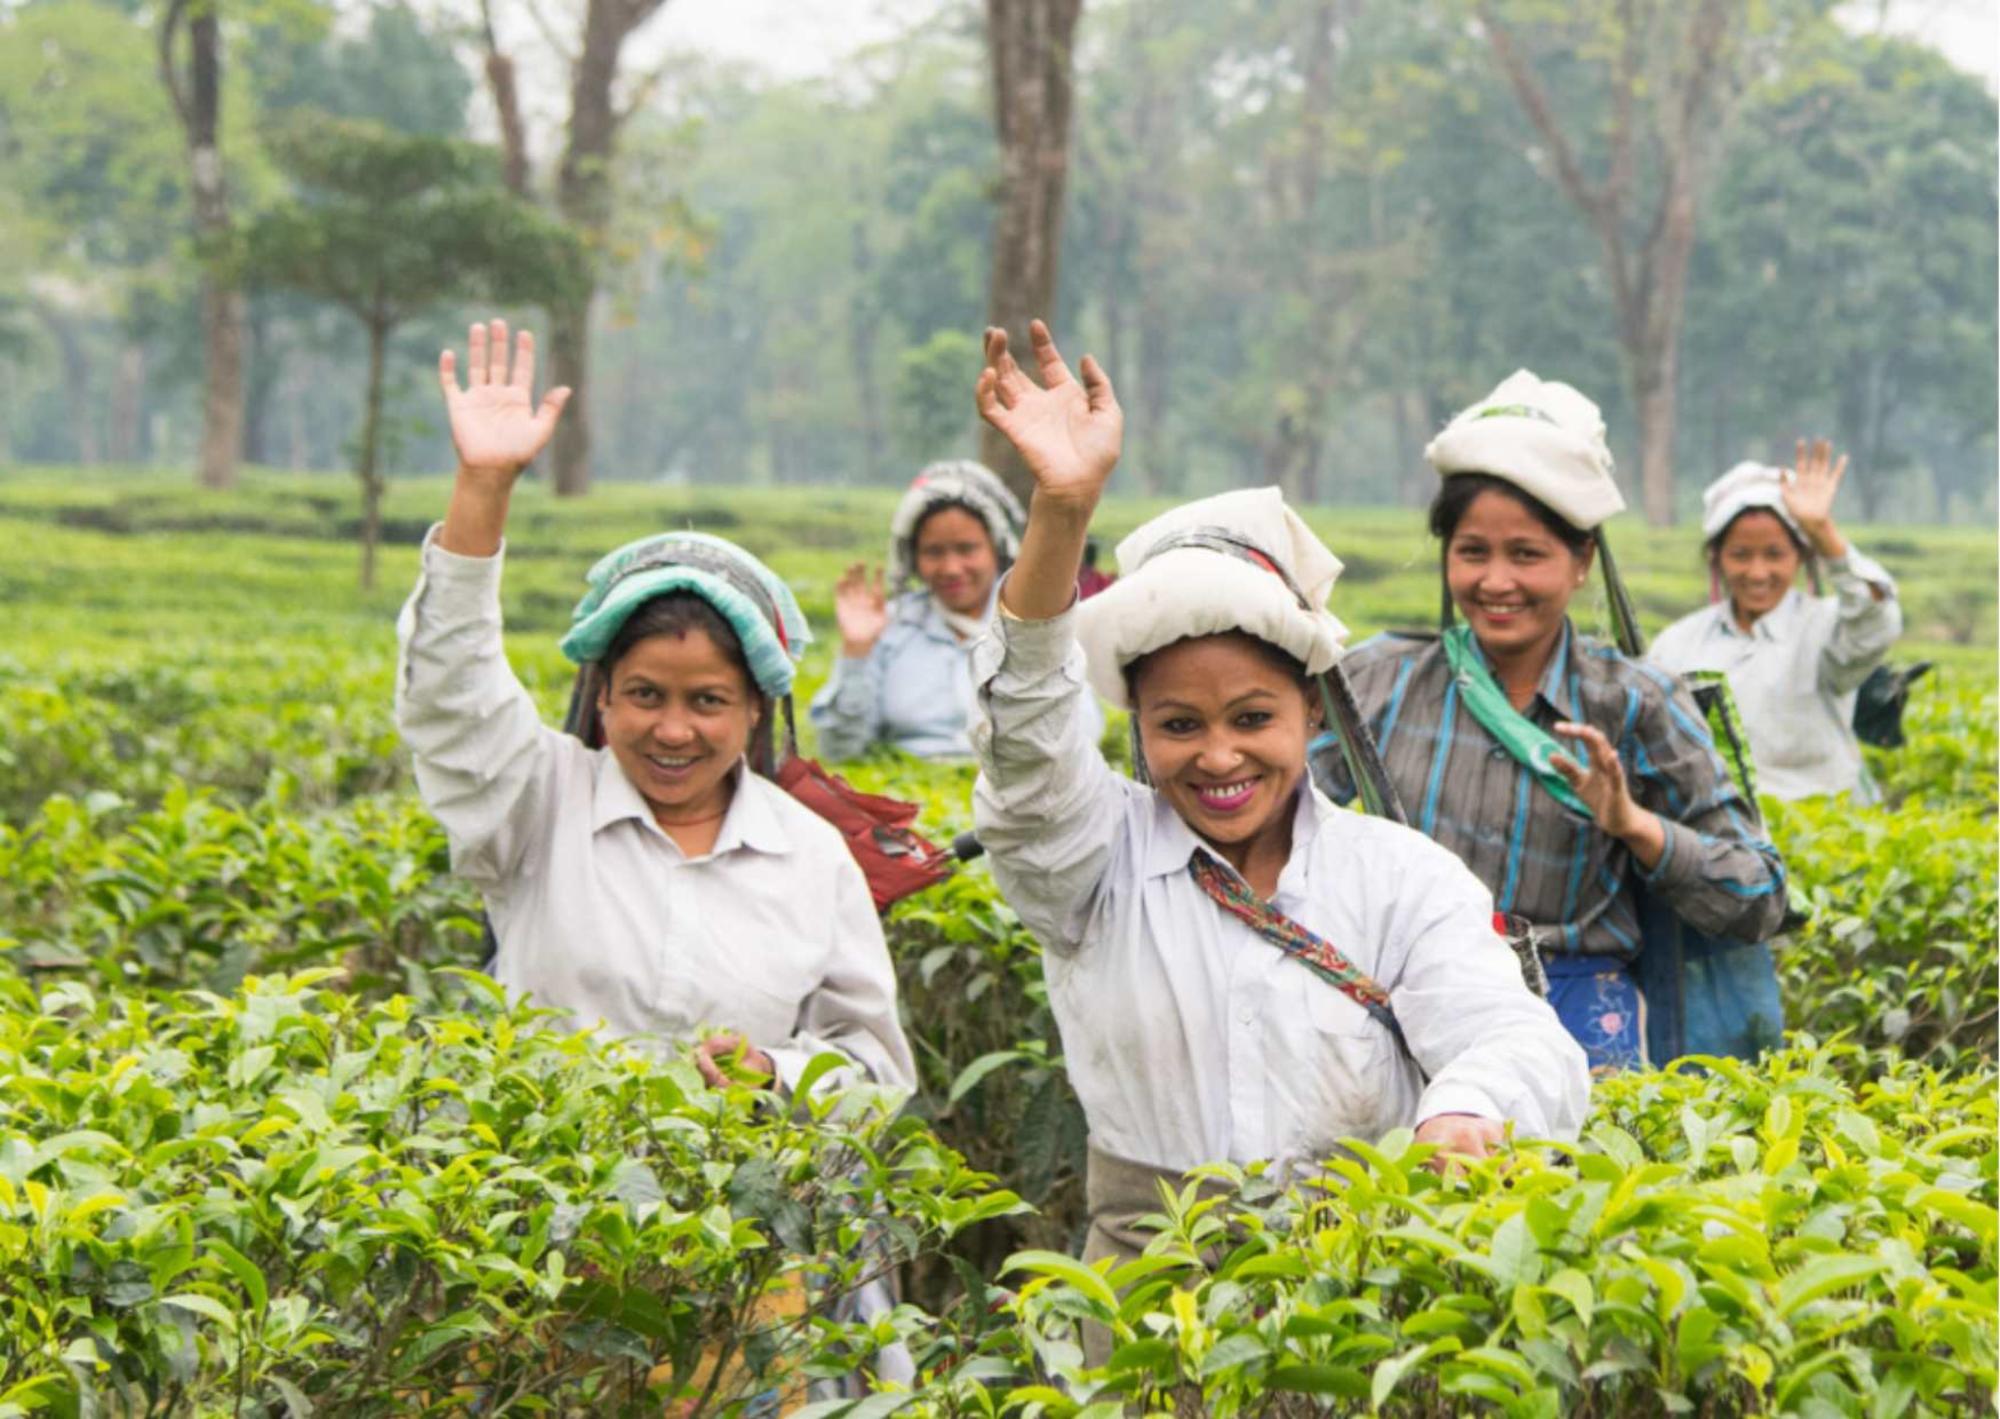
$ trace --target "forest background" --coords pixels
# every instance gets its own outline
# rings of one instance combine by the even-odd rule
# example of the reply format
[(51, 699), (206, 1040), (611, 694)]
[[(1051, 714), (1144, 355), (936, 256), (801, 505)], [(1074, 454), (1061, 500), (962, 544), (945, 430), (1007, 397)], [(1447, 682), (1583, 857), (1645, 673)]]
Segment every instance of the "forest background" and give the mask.
[[(1989, 521), (1994, 513), (1996, 112), (1990, 80), (1885, 27), (1895, 5), (1598, 3), (1125, 0), (1069, 1), (1071, 109), (1052, 310), (1068, 348), (1093, 348), (1115, 373), (1132, 417), (1122, 490), (1159, 496), (1276, 480), (1307, 502), (1412, 503), (1428, 493), (1420, 448), (1451, 411), (1520, 365), (1576, 383), (1605, 407), (1633, 505), (1641, 456), (1634, 323), (1678, 321), (1669, 511), (1685, 519), (1703, 483), (1742, 456), (1782, 457), (1797, 433), (1827, 433), (1855, 457), (1851, 497), (1866, 520)], [(903, 3), (847, 61), (806, 76), (667, 44), (615, 46), (603, 88), (616, 138), (598, 158), (578, 149), (580, 72), (603, 59), (605, 23), (642, 38), (659, 0), (495, 0), (419, 6), (358, 0), (8, 0), (0, 15), (0, 464), (196, 464), (203, 438), (204, 321), (220, 285), (242, 317), (242, 462), (292, 470), (353, 466), (367, 414), (387, 473), (436, 472), (450, 464), (428, 367), (481, 301), (437, 279), (382, 332), (380, 408), (368, 405), (369, 324), (258, 256), (250, 235), (275, 212), (323, 212), (328, 175), (300, 157), (348, 133), (366, 141), (470, 139), (493, 160), (457, 177), (517, 191), (579, 237), (588, 272), (590, 472), (597, 479), (754, 486), (899, 484), (926, 460), (977, 450), (968, 394), (994, 279), (994, 228), (1006, 184), (988, 32), (1009, 3)], [(1694, 232), (1681, 300), (1659, 233), (1691, 212)], [(1702, 94), (1698, 21), (1720, 24), (1724, 53)], [(210, 167), (192, 156), (204, 81), (215, 131)], [(1535, 114), (1493, 31), (1502, 29), (1545, 111)], [(1021, 0), (1021, 26), (1066, 6)], [(515, 300), (516, 319), (545, 324), (545, 309)]]

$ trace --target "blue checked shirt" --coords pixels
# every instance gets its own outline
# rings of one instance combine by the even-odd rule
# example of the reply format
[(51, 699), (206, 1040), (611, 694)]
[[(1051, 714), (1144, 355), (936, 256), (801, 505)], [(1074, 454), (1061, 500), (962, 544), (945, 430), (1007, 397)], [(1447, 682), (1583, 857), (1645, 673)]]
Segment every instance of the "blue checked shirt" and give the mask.
[[(1412, 824), (1453, 851), (1494, 894), (1497, 909), (1527, 918), (1550, 949), (1631, 960), (1641, 944), (1632, 884), (1643, 881), (1689, 924), (1706, 935), (1749, 941), (1766, 940), (1778, 930), (1786, 906), (1783, 866), (1754, 805), (1745, 801), (1726, 772), (1693, 699), (1677, 678), (1566, 628), (1526, 715), (1547, 731), (1562, 719), (1595, 725), (1617, 747), (1634, 799), (1661, 817), (1666, 833), (1666, 852), (1650, 872), (1641, 869), (1625, 846), (1555, 800), (1475, 719), (1460, 701), (1442, 646), (1434, 639), (1381, 635), (1348, 653), (1342, 663)], [(1323, 737), (1312, 749), (1313, 774), (1328, 796), (1345, 803), (1354, 795), (1337, 747)]]

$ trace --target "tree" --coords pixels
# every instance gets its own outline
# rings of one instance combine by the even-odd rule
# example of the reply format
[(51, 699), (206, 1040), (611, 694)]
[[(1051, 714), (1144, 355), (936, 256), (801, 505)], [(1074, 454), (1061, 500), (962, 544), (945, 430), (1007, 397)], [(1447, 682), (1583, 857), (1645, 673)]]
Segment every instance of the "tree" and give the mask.
[(361, 121), (299, 118), (271, 138), (272, 153), (303, 190), (299, 198), (261, 215), (244, 235), (243, 274), (253, 281), (305, 292), (349, 310), (366, 330), (368, 355), (364, 411), (356, 458), (363, 499), (361, 585), (372, 587), (384, 482), (378, 461), (383, 422), (383, 390), (389, 337), (400, 323), (439, 303), (476, 300), (545, 305), (572, 298), (585, 283), (582, 247), (565, 227), (504, 188), (498, 156), (490, 149), (457, 140), (401, 134)]
[[(1674, 445), (1679, 354), (1689, 267), (1705, 188), (1748, 84), (1790, 38), (1797, 20), (1816, 17), (1821, 5), (1776, 3), (1752, 9), (1735, 0), (1601, 0), (1554, 10), (1537, 0), (1474, 0), (1474, 8), (1498, 66), (1545, 151), (1545, 173), (1584, 216), (1597, 238), (1639, 431), (1641, 491), (1646, 518), (1658, 526), (1673, 521)], [(1566, 105), (1559, 85), (1587, 92), (1582, 105)], [(1565, 120), (1564, 107), (1590, 116), (1581, 124)], [(1527, 50), (1539, 40), (1540, 59)]]
[[(572, 399), (552, 445), (555, 491), (561, 495), (579, 495), (589, 490), (591, 437), (589, 384), (591, 317), (601, 263), (613, 221), (615, 200), (613, 174), (619, 137), (627, 121), (650, 99), (658, 74), (637, 83), (621, 104), (616, 93), (624, 44), (663, 7), (665, 0), (586, 0), (578, 45), (569, 56), (570, 100), (565, 145), (556, 173), (553, 205), (594, 256), (589, 281), (550, 305), (549, 345), (553, 380), (572, 387)], [(525, 126), (513, 61), (502, 51), (493, 22), (491, 0), (482, 0), (482, 32), (486, 48), (485, 72), (501, 129), (506, 177), (518, 195), (526, 195), (531, 181)]]
[(1954, 495), (1980, 505), (1991, 490), (1991, 462), (1974, 451), (1995, 429), (1996, 103), (1983, 84), (1917, 43), (1833, 32), (1751, 97), (1743, 124), (1760, 141), (1739, 145), (1719, 181), (1699, 260), (1711, 284), (1692, 301), (1690, 334), (1704, 355), (1702, 375), (1716, 406), (1717, 467), (1751, 448), (1768, 457), (1784, 452), (1815, 408), (1831, 411), (1833, 432), (1854, 457), (1857, 475), (1848, 481), (1869, 520), (1894, 504), (1899, 471), (1927, 462), (1939, 516), (1949, 517)]
[[(1057, 279), (1073, 92), (1073, 39), (1084, 0), (986, 0), (987, 37), (1000, 168), (987, 316), (989, 324), (1005, 328), (1019, 349), (1027, 350), (1027, 323), (1033, 318), (1056, 321)], [(1032, 478), (1003, 436), (982, 425), (981, 457), (1025, 499), (1032, 490)]]
[(159, 29), (159, 67), (186, 141), (197, 255), (202, 262), (199, 298), (205, 360), (199, 478), (205, 488), (233, 487), (243, 438), (244, 400), (243, 358), (245, 313), (243, 297), (225, 275), (233, 230), (220, 135), (223, 46), (217, 0), (166, 0)]

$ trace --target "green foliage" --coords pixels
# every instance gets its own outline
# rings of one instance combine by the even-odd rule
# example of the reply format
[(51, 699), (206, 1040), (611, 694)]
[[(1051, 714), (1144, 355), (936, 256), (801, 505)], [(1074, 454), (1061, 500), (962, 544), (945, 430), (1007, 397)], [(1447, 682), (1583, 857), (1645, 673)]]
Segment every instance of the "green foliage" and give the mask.
[[(707, 1414), (728, 1411), (812, 1364), (851, 1365), (876, 1343), (832, 1319), (833, 1304), (883, 1262), (861, 1242), (877, 1220), (893, 1260), (931, 1248), (962, 1226), (1013, 1207), (912, 1123), (856, 1094), (770, 1111), (750, 1089), (707, 1090), (692, 1069), (553, 1030), (487, 985), (435, 1016), (400, 998), (373, 1005), (322, 989), (325, 972), (250, 981), (235, 995), (97, 995), (77, 984), (9, 989), (0, 1027), (0, 1245), (0, 1412), (401, 1415), (524, 1411)], [(795, 1315), (774, 1303), (787, 1285), (811, 1290)], [(700, 1370), (702, 1353), (720, 1348), (743, 1362)]]
[[(1328, 1402), (1392, 1415), (1973, 1414), (1988, 1404), (1995, 1380), (1996, 1117), (1990, 1080), (1951, 1080), (1903, 1062), (1874, 1083), (1850, 1087), (1856, 1050), (1806, 1043), (1753, 1068), (1720, 1061), (1708, 1072), (1624, 1075), (1600, 1086), (1595, 1122), (1576, 1147), (1531, 1148), (1439, 1177), (1406, 1130), (1327, 1162), (1325, 1176), (1284, 1191), (1231, 1167), (1212, 1168), (1226, 1195), (1165, 1197), (1148, 1256), (1110, 1271), (1037, 1252), (1012, 1258), (1014, 1328), (994, 1334), (968, 1376), (944, 1377), (920, 1395), (914, 1413), (1115, 1414), (1118, 1403), (1222, 1415), (1303, 1415)], [(1109, 1330), (1109, 1362), (1085, 1370), (1077, 1342), (1079, 1320)]]
[[(1231, 1200), (1177, 1199), (1161, 1258), (1106, 1279), (1066, 1259), (1081, 1235), (1083, 1120), (1069, 1085), (1033, 941), (978, 864), (896, 909), (887, 928), (922, 1085), (902, 1122), (844, 1114), (826, 1131), (696, 1084), (688, 1070), (555, 1033), (463, 986), (452, 967), (479, 963), (475, 894), (450, 875), (443, 836), (416, 799), (392, 729), (393, 618), (444, 490), (434, 481), (389, 489), (389, 587), (364, 593), (348, 579), (337, 483), (256, 475), (241, 492), (197, 503), (157, 478), (13, 477), (0, 484), (0, 523), (21, 550), (0, 571), (0, 1225), (0, 1413), (236, 1412), (242, 1413), (658, 1412), (715, 1337), (768, 1333), (707, 1401), (712, 1412), (800, 1377), (844, 1375), (900, 1334), (920, 1368), (914, 1392), (873, 1396), (868, 1413), (1040, 1413), (1171, 1398), (1177, 1412), (1288, 1414), (1380, 1406), (1392, 1414), (1970, 1414), (1993, 1389), (1995, 1020), (1993, 659), (1932, 635), (1933, 607), (1993, 570), (1991, 539), (1932, 531), (1880, 543), (1905, 584), (1919, 641), (1896, 653), (1944, 662), (1915, 692), (1904, 751), (1870, 756), (1891, 804), (1771, 805), (1772, 827), (1815, 915), (1778, 953), (1795, 1049), (1757, 1064), (1604, 1083), (1586, 1140), (1437, 1178), (1404, 1135), (1336, 1164), (1332, 1191), (1249, 1178)], [(511, 660), (548, 715), (560, 712), (571, 670), (552, 649), (590, 561), (640, 528), (692, 525), (735, 536), (787, 575), (822, 628), (839, 568), (878, 551), (892, 498), (616, 488), (574, 505), (529, 485), (516, 498), (505, 593)], [(1351, 563), (1336, 604), (1360, 634), (1434, 612), (1432, 555), (1411, 514), (1313, 514)], [(941, 840), (970, 827), (970, 769), (882, 757), (846, 769), (859, 786), (924, 803), (921, 829)], [(1686, 533), (1624, 535), (1618, 549), (1650, 626), (1700, 601), (1700, 565)], [(886, 1224), (910, 1302), (864, 1332), (830, 1312), (864, 1267), (859, 1216)], [(1081, 1318), (1117, 1315), (1113, 1369), (1063, 1392)], [(823, 1277), (804, 1320), (758, 1309), (793, 1276)], [(1102, 518), (1107, 542), (1153, 509), (1120, 500)], [(801, 673), (809, 696), (832, 653), (822, 641)]]

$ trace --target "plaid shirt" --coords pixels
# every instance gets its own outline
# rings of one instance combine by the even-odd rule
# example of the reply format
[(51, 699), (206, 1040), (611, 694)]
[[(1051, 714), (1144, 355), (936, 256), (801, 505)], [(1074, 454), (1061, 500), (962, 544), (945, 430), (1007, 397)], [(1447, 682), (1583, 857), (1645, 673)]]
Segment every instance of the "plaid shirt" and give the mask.
[[(1777, 932), (1786, 904), (1782, 863), (1755, 809), (1733, 786), (1689, 692), (1675, 677), (1566, 628), (1526, 714), (1546, 731), (1562, 719), (1594, 725), (1617, 747), (1635, 801), (1662, 817), (1667, 850), (1652, 871), (1641, 869), (1626, 846), (1557, 802), (1473, 717), (1461, 702), (1442, 647), (1436, 640), (1384, 634), (1354, 649), (1342, 662), (1412, 824), (1452, 850), (1494, 893), (1496, 907), (1534, 922), (1549, 949), (1632, 960), (1641, 944), (1633, 884), (1642, 881), (1693, 927), (1710, 936), (1757, 942)], [(1312, 771), (1323, 790), (1340, 802), (1354, 794), (1337, 747), (1323, 737), (1312, 749)]]

